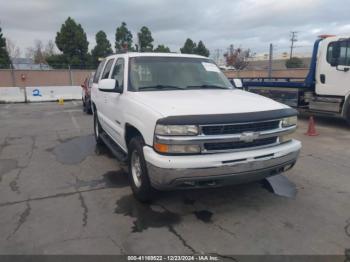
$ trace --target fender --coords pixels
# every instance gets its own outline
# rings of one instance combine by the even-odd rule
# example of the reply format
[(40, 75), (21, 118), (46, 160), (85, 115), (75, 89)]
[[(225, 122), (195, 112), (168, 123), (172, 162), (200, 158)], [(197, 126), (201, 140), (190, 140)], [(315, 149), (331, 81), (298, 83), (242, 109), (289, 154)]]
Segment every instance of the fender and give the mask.
[(131, 126), (138, 130), (139, 132), (142, 136), (144, 140), (147, 145), (152, 145), (153, 143), (153, 131), (151, 134), (150, 131), (151, 129), (154, 130), (154, 128), (150, 128), (149, 122), (142, 121), (137, 117), (133, 115), (129, 114), (128, 114), (125, 120), (127, 120), (126, 121), (124, 125), (124, 132), (123, 137), (124, 135), (124, 141), (125, 147), (127, 147), (126, 145), (127, 143), (125, 139), (126, 135), (126, 130), (127, 126)]

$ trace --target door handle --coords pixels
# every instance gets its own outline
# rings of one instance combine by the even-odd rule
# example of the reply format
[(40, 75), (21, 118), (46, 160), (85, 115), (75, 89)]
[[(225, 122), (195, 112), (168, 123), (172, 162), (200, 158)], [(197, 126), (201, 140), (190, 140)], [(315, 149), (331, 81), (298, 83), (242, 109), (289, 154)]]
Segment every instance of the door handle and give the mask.
[(321, 74), (320, 76), (320, 80), (322, 84), (325, 84), (326, 80), (326, 78), (325, 74)]

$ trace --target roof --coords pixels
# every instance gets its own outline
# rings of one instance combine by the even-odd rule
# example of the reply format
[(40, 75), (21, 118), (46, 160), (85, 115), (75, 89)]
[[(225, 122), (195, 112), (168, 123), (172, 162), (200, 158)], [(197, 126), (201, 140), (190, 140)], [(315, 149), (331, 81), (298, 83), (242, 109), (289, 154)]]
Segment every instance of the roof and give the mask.
[(119, 56), (128, 57), (176, 57), (195, 58), (202, 58), (209, 59), (206, 57), (197, 55), (189, 54), (170, 53), (163, 53), (145, 52), (126, 52), (128, 53), (115, 54), (107, 57), (107, 58), (116, 57), (121, 57)]

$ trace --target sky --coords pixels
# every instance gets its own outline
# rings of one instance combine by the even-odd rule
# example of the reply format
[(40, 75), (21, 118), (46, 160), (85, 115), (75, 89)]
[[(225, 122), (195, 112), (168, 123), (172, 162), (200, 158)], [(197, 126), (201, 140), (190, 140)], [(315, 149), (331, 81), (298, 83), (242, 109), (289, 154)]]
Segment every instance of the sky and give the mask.
[(70, 16), (83, 26), (88, 38), (90, 50), (95, 46), (95, 34), (100, 30), (104, 30), (114, 47), (115, 31), (122, 21), (126, 22), (134, 37), (142, 26), (149, 27), (155, 40), (154, 45), (164, 44), (170, 47), (172, 51), (178, 51), (188, 37), (197, 42), (201, 39), (213, 55), (218, 50), (223, 53), (231, 43), (237, 47), (249, 48), (255, 53), (267, 53), (270, 42), (274, 44), (276, 52), (288, 51), (290, 44), (290, 31), (298, 31), (298, 39), (296, 52), (311, 52), (313, 42), (319, 34), (325, 34), (350, 35), (350, 9), (349, 0), (202, 0), (67, 0), (0, 0), (0, 22), (4, 35), (18, 46), (24, 55), (26, 49), (34, 45), (34, 41), (38, 39), (44, 42), (54, 39), (63, 22)]

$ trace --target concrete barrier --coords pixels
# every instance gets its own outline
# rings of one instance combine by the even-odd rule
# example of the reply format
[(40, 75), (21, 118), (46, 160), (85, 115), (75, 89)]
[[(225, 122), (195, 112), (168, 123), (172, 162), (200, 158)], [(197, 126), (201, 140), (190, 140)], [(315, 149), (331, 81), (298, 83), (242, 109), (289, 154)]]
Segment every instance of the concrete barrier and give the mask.
[(24, 89), (17, 87), (0, 87), (0, 103), (18, 103), (25, 102), (25, 93)]
[(79, 86), (42, 86), (38, 87), (25, 87), (26, 93), (27, 102), (39, 102), (52, 101), (56, 101), (62, 98), (62, 99), (67, 100), (80, 100), (82, 97), (82, 88)]

